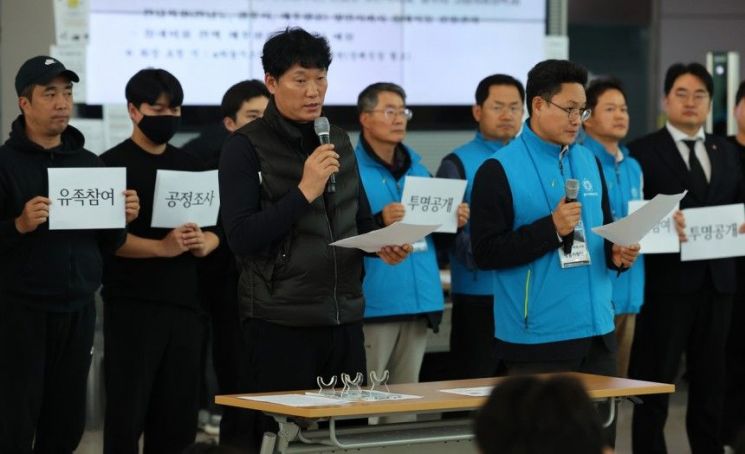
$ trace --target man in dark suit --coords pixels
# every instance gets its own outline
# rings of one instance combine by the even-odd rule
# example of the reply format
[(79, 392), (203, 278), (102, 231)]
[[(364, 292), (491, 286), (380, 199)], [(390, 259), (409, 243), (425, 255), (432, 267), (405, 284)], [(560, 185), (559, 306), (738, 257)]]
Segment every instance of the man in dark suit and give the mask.
[[(735, 259), (706, 260), (681, 262), (679, 253), (646, 256), (646, 302), (639, 315), (630, 366), (630, 377), (662, 382), (673, 382), (677, 374), (682, 353), (686, 353), (688, 374), (690, 381), (686, 425), (692, 453), (721, 453), (723, 448), (720, 435), (724, 382), (724, 351), (733, 297), (736, 288)], [(680, 205), (681, 209), (740, 203), (744, 200), (741, 173), (736, 153), (725, 139), (705, 134), (703, 126), (711, 106), (713, 83), (711, 76), (701, 64), (673, 64), (667, 71), (664, 86), (664, 105), (668, 119), (666, 126), (629, 144), (630, 154), (640, 162), (644, 176), (644, 197), (649, 200), (658, 194), (671, 194), (689, 190)], [(645, 396), (644, 404), (635, 407), (632, 428), (634, 453), (666, 453), (663, 430), (667, 416), (668, 396)], [(674, 214), (680, 240), (685, 241), (685, 219), (681, 211)]]

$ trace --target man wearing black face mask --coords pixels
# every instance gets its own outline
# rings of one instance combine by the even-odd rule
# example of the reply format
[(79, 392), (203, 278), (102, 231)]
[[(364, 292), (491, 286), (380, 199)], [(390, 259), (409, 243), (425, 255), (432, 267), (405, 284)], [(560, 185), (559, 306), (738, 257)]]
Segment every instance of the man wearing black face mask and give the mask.
[(171, 230), (150, 227), (156, 176), (158, 169), (189, 171), (203, 170), (201, 164), (190, 155), (168, 144), (179, 124), (183, 94), (181, 85), (173, 75), (163, 69), (144, 69), (131, 78), (125, 89), (130, 118), (133, 122), (133, 136), (100, 156), (108, 166), (126, 167), (128, 187), (136, 188), (141, 198), (141, 216), (130, 226), (126, 243), (106, 260), (103, 280), (106, 396), (107, 402), (104, 433), (104, 453), (137, 453), (139, 437), (144, 433), (144, 452), (179, 453), (194, 441), (196, 435), (201, 356), (204, 331), (197, 294), (197, 261), (214, 250), (220, 244), (216, 233), (201, 230), (196, 224), (186, 224)]

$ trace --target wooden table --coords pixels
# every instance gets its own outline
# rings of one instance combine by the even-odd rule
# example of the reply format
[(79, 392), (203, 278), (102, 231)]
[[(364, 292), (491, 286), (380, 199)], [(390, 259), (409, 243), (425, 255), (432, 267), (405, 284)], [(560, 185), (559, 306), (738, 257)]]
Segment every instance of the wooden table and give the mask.
[[(337, 429), (335, 421), (343, 419), (410, 414), (435, 413), (475, 410), (485, 403), (486, 397), (465, 396), (441, 392), (442, 389), (466, 388), (496, 385), (505, 378), (444, 381), (413, 384), (390, 385), (390, 392), (423, 396), (419, 399), (406, 400), (353, 402), (348, 404), (318, 407), (293, 407), (270, 403), (240, 399), (247, 394), (215, 396), (217, 404), (261, 411), (275, 418), (280, 426), (275, 447), (261, 452), (333, 452), (377, 448), (383, 446), (408, 446), (420, 443), (440, 444), (452, 443), (441, 452), (454, 452), (454, 442), (471, 442), (473, 436), (471, 428), (472, 421), (466, 418), (402, 424), (373, 426), (351, 429)], [(589, 394), (594, 400), (609, 400), (613, 403), (607, 424), (611, 423), (615, 413), (615, 402), (622, 398), (675, 392), (674, 385), (578, 373), (564, 373), (578, 379), (583, 383)], [(329, 420), (329, 430), (304, 431), (292, 418), (312, 421)], [(250, 395), (304, 394), (305, 390), (284, 392), (258, 393)], [(438, 452), (428, 445), (427, 452)]]

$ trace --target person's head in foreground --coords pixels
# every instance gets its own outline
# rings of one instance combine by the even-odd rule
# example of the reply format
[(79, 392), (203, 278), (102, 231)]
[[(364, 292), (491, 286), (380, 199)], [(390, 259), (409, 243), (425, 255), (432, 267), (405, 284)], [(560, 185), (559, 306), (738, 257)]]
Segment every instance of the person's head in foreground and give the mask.
[(539, 378), (528, 376), (506, 378), (495, 387), (486, 403), (478, 413), (475, 423), (475, 433), (478, 447), (483, 454), (611, 454), (613, 450), (606, 446), (603, 430), (597, 410), (580, 382), (570, 377)]

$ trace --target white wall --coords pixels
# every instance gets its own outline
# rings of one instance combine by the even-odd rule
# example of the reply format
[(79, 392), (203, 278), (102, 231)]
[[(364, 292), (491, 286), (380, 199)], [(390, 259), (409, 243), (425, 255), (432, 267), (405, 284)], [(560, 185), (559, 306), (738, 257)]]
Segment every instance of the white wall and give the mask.
[(665, 71), (673, 63), (694, 61), (705, 64), (706, 51), (738, 51), (740, 55), (740, 77), (745, 78), (745, 0), (709, 0), (705, 1), (693, 0), (656, 0), (658, 9), (659, 57), (657, 68), (657, 84), (652, 93), (656, 95), (650, 100), (658, 105), (661, 98)]
[(50, 46), (55, 39), (53, 9), (53, 0), (1, 0), (0, 5), (0, 128), (2, 143), (7, 138), (12, 120), (18, 115), (17, 98), (14, 87), (15, 74), (22, 63), (29, 58), (38, 55), (48, 55)]

